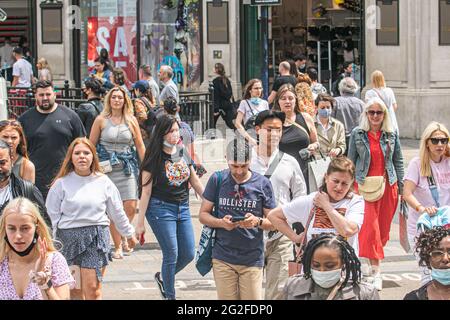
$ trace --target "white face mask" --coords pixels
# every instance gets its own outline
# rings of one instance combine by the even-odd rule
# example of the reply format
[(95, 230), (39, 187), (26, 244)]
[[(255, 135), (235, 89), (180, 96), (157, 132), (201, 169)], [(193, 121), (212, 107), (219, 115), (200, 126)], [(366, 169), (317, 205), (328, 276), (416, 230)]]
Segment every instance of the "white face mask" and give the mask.
[(312, 269), (311, 270), (311, 275), (315, 283), (321, 287), (327, 289), (333, 287), (339, 281), (341, 277), (342, 269), (338, 269), (329, 271), (320, 271)]

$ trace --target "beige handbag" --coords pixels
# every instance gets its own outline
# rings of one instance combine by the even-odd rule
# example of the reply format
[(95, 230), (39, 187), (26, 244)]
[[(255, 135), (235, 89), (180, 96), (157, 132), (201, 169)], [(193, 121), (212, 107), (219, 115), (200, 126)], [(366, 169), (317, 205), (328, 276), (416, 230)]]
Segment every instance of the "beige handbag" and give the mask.
[(385, 176), (372, 176), (365, 178), (364, 184), (358, 184), (358, 190), (360, 194), (366, 201), (370, 202), (374, 202), (382, 198), (385, 190)]
[[(370, 202), (375, 202), (382, 198), (384, 194), (385, 189), (386, 175), (385, 171), (383, 176), (374, 176), (366, 177), (363, 184), (358, 184), (358, 190), (360, 195), (363, 196), (364, 200)], [(390, 148), (388, 143), (386, 152), (385, 157), (385, 166), (389, 158)]]

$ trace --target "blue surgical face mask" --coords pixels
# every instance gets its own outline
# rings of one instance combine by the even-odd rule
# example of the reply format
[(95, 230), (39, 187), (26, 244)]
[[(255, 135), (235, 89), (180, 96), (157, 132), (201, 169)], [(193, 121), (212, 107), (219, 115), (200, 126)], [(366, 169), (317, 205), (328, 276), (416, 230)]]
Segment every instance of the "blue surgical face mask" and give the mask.
[(329, 118), (331, 115), (331, 109), (330, 109), (324, 108), (326, 109), (318, 109), (318, 113), (321, 118)]
[(251, 99), (250, 97), (250, 102), (255, 105), (259, 105), (262, 100), (261, 98), (257, 97), (252, 97)]
[(438, 269), (432, 268), (431, 276), (433, 280), (434, 280), (442, 284), (447, 286), (450, 285), (450, 269)]

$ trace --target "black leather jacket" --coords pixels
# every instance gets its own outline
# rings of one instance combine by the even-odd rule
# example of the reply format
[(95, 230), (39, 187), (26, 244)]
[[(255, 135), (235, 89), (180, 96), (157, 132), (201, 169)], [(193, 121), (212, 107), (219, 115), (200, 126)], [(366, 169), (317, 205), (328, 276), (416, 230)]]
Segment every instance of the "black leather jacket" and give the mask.
[[(50, 230), (52, 225), (45, 206), (45, 202), (43, 197), (40, 191), (35, 185), (30, 182), (17, 177), (11, 171), (10, 180), (11, 190), (13, 199), (19, 197), (24, 197), (28, 199), (37, 205), (39, 209), (41, 214)], [(4, 208), (8, 204), (7, 202), (0, 204), (0, 212), (2, 213)]]
[(84, 126), (86, 130), (87, 137), (89, 137), (91, 129), (95, 119), (103, 110), (103, 106), (102, 102), (100, 98), (93, 98), (84, 103), (79, 105), (76, 111)]

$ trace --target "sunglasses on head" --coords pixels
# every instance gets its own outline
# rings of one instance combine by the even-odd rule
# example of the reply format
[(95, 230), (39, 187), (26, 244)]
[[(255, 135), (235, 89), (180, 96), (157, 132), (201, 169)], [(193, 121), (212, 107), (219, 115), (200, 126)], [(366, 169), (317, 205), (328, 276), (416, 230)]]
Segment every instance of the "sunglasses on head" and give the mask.
[(439, 143), (439, 142), (443, 145), (447, 145), (449, 142), (449, 138), (431, 138), (429, 139), (433, 145), (438, 145)]
[(0, 122), (0, 127), (9, 126), (14, 126), (18, 127), (21, 126), (19, 122), (15, 120), (3, 120), (1, 121)]
[(370, 116), (372, 116), (376, 115), (380, 116), (384, 114), (384, 111), (375, 111), (371, 110), (367, 112)]

